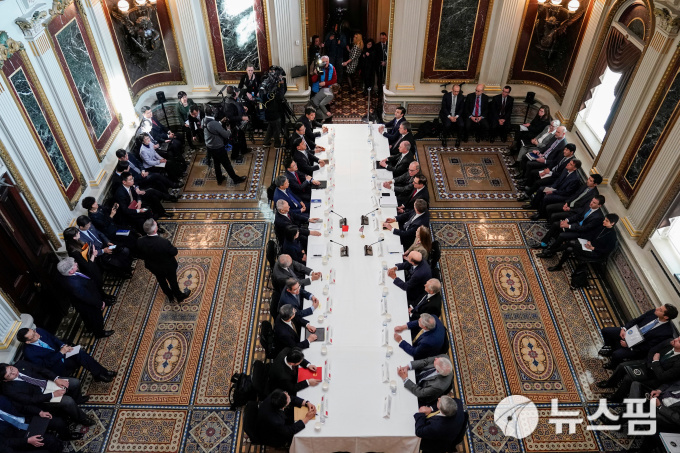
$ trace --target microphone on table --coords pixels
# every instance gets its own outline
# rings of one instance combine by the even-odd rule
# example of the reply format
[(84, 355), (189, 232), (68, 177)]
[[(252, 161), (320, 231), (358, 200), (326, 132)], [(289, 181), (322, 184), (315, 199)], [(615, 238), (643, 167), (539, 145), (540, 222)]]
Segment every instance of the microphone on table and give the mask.
[(348, 247), (345, 245), (344, 245), (332, 240), (328, 240), (332, 243), (333, 243), (337, 244), (341, 246), (340, 252), (340, 256), (343, 257), (347, 257), (348, 255)]
[(368, 214), (370, 214), (378, 210), (380, 208), (376, 208), (361, 216), (361, 225), (369, 225)]
[(330, 212), (340, 217), (339, 223), (339, 227), (342, 228), (342, 227), (347, 225), (347, 219), (338, 213), (331, 209), (331, 211)]
[(386, 239), (382, 238), (377, 241), (371, 244), (367, 245), (364, 246), (364, 250), (365, 256), (372, 256), (373, 254), (372, 244), (373, 245), (382, 242)]

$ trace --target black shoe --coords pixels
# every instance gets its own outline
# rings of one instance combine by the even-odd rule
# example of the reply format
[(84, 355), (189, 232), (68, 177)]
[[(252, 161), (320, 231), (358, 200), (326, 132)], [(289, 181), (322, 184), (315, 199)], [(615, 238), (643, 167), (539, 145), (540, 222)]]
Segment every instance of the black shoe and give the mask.
[(550, 252), (546, 250), (546, 251), (540, 253), (536, 255), (537, 257), (542, 258), (550, 258), (555, 256), (555, 253), (551, 252)]
[(613, 363), (611, 361), (603, 365), (603, 368), (607, 370), (613, 370), (615, 369), (617, 365)]
[(558, 264), (559, 265), (552, 266), (547, 269), (550, 272), (555, 272), (563, 269), (562, 265)]
[(109, 306), (108, 307), (115, 305), (117, 302), (117, 300), (116, 299), (105, 299), (104, 302), (105, 306)]
[(77, 431), (73, 431), (75, 432), (70, 432), (62, 438), (62, 437), (59, 438), (63, 441), (71, 441), (80, 440), (84, 437), (84, 433), (79, 432)]
[(79, 421), (80, 424), (90, 427), (96, 424), (96, 422), (93, 418), (89, 417), (85, 417), (84, 419), (80, 420)]
[(605, 357), (609, 357), (613, 354), (613, 350), (612, 348), (608, 346), (605, 346), (598, 351), (598, 355)]
[(117, 376), (117, 371), (111, 370), (107, 370), (105, 373), (107, 377), (113, 378)]
[[(534, 209), (534, 208), (531, 203), (525, 203), (525, 204), (521, 206), (521, 208), (526, 210), (530, 210)], [(519, 199), (518, 201), (520, 201)]]
[(530, 220), (535, 221), (539, 220), (541, 217), (539, 216), (541, 215), (537, 213), (535, 214), (531, 216), (530, 215)]
[(192, 291), (187, 289), (180, 295), (176, 297), (177, 301), (177, 302), (181, 302), (189, 297)]
[(545, 248), (540, 244), (542, 243), (538, 243), (530, 247), (533, 249), (541, 249)]
[(183, 188), (183, 184), (178, 182), (176, 183), (171, 184), (171, 188), (176, 189), (178, 189)]
[(268, 146), (266, 147), (271, 146), (271, 142), (267, 142), (269, 143), (263, 143), (263, 146)]
[(88, 402), (90, 398), (90, 396), (88, 395), (80, 395), (76, 400), (74, 397), (74, 401), (78, 404), (84, 404)]
[(492, 142), (492, 145), (495, 141), (495, 138), (494, 140), (493, 138), (489, 140), (491, 144)]
[(174, 203), (179, 201), (177, 200), (179, 200), (177, 196), (170, 196), (169, 200), (167, 200)]
[(478, 143), (482, 141), (481, 140), (478, 136), (476, 139), (477, 144)]
[(115, 332), (114, 330), (104, 330), (101, 335), (95, 336), (95, 338), (99, 339), (108, 337), (112, 336)]
[[(520, 166), (519, 162), (516, 162), (508, 166), (514, 168), (519, 168)], [(507, 154), (512, 154), (510, 153), (509, 153)]]
[(460, 140), (456, 140), (454, 146), (456, 147), (460, 147), (461, 143)]
[(222, 177), (224, 178), (216, 178), (216, 181), (218, 185), (222, 185), (222, 184), (225, 180), (227, 178)]
[(531, 199), (530, 195), (529, 197), (526, 193), (519, 197), (518, 197), (517, 201), (527, 201)]
[(245, 148), (247, 149), (243, 150), (242, 154), (247, 154), (252, 152), (253, 151), (252, 148)]
[(96, 376), (92, 379), (96, 382), (103, 382), (108, 383), (112, 382), (113, 378), (105, 374), (103, 375)]
[(597, 382), (596, 385), (599, 388), (605, 389), (610, 388), (614, 388), (614, 384), (613, 386), (608, 380), (604, 380)]
[(234, 179), (233, 180), (234, 184), (239, 184), (247, 180), (247, 177), (245, 176), (238, 176)]

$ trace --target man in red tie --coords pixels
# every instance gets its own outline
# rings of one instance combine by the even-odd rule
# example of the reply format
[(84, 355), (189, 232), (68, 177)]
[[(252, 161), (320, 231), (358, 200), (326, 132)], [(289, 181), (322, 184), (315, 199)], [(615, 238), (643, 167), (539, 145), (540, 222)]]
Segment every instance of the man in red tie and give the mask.
[(487, 95), (483, 93), (485, 86), (482, 84), (478, 84), (475, 89), (475, 92), (467, 95), (465, 102), (465, 135), (464, 140), (466, 143), (471, 132), (475, 132), (476, 142), (481, 142), (481, 137), (486, 135), (489, 127), (488, 118), (488, 113), (489, 99)]
[(289, 189), (294, 195), (308, 206), (310, 205), (312, 189), (320, 185), (320, 181), (314, 180), (311, 175), (307, 175), (299, 171), (297, 164), (294, 160), (289, 159), (284, 162), (286, 170), (285, 175), (289, 182)]
[(429, 203), (429, 193), (427, 187), (427, 178), (422, 174), (418, 174), (413, 181), (413, 185), (414, 189), (407, 196), (398, 198), (399, 206), (397, 209), (399, 214), (413, 210), (414, 204), (417, 199), (423, 199)]

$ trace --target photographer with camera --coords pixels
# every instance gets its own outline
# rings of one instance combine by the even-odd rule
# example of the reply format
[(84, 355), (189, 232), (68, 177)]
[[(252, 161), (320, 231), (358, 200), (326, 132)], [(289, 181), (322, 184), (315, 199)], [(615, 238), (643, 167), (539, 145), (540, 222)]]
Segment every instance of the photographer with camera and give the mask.
[(330, 87), (337, 83), (337, 74), (335, 68), (329, 61), (329, 57), (324, 55), (321, 59), (322, 63), (322, 67), (315, 67), (310, 78), (312, 95), (311, 102), (313, 106), (317, 109), (317, 116), (322, 122), (333, 115), (327, 110), (326, 105), (332, 101), (334, 96)]
[(227, 152), (227, 145), (232, 133), (224, 127), (228, 117), (222, 118), (221, 122), (215, 120), (216, 108), (208, 104), (206, 108), (206, 115), (204, 119), (204, 134), (205, 142), (209, 159), (213, 160), (215, 167), (215, 174), (218, 185), (221, 185), (225, 179), (222, 173), (222, 166), (236, 185), (248, 179), (244, 176), (238, 176), (235, 172), (233, 168)]
[(231, 128), (232, 138), (232, 146), (233, 146), (231, 160), (238, 160), (242, 155), (251, 151), (246, 145), (245, 129), (252, 126), (247, 115), (248, 109), (237, 97), (238, 93), (238, 89), (233, 86), (228, 86), (226, 90), (227, 95), (224, 101), (225, 114), (228, 119)]
[(273, 65), (262, 84), (263, 90), (261, 90), (261, 100), (264, 110), (264, 117), (268, 125), (264, 140), (264, 146), (270, 146), (273, 137), (275, 148), (281, 147), (281, 130), (284, 112), (285, 95), (287, 91), (287, 85), (282, 68)]

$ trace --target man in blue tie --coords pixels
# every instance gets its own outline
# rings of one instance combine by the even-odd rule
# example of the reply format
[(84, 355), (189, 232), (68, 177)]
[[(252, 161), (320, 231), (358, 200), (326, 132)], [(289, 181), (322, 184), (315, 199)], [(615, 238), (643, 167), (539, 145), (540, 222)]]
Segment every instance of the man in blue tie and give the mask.
[[(299, 313), (302, 318), (310, 315), (319, 307), (319, 300), (311, 293), (303, 289), (298, 280), (298, 279), (290, 277), (286, 280), (284, 289), (283, 289), (279, 303), (279, 306), (288, 305), (292, 305)], [(303, 309), (303, 300), (310, 300), (313, 306)]]
[(288, 203), (291, 212), (302, 215), (309, 218), (309, 213), (305, 204), (301, 201), (297, 199), (289, 189), (290, 183), (285, 175), (279, 175), (276, 180), (276, 188), (273, 199), (275, 204), (280, 200), (284, 200)]
[(92, 374), (95, 381), (102, 382), (110, 382), (118, 374), (114, 371), (109, 371), (93, 358), (81, 347), (76, 354), (74, 347), (68, 345), (53, 335), (39, 327), (35, 329), (22, 328), (17, 331), (16, 339), (24, 344), (24, 359), (32, 363), (50, 370), (61, 376), (71, 376), (81, 365)]
[(116, 246), (102, 233), (93, 226), (89, 217), (82, 215), (77, 218), (76, 222), (80, 231), (80, 237), (82, 241), (87, 243), (94, 247), (97, 251), (97, 257), (95, 261), (104, 270), (108, 269), (121, 274), (123, 278), (130, 278), (132, 273), (131, 269), (132, 259), (129, 249), (123, 246)]
[[(647, 312), (620, 327), (606, 327), (601, 329), (604, 345), (598, 354), (610, 358), (610, 363), (605, 365), (605, 369), (613, 369), (624, 360), (638, 359), (645, 357), (650, 349), (665, 340), (670, 339), (673, 335), (673, 328), (669, 321), (676, 318), (678, 314), (677, 308), (669, 303)], [(626, 341), (626, 332), (634, 326), (637, 326), (643, 338), (642, 342), (632, 346), (628, 345)]]

